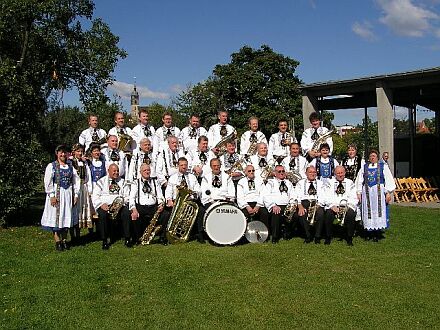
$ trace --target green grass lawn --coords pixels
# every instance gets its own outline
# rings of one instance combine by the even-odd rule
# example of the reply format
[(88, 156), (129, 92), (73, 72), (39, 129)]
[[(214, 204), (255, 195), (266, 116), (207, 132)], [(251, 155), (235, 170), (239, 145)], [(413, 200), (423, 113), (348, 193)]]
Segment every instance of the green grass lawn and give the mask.
[(439, 268), (440, 210), (392, 206), (392, 226), (385, 234), (386, 238), (378, 243), (368, 242), (356, 237), (352, 248), (336, 240), (329, 246), (309, 244), (305, 246), (299, 238), (277, 244), (251, 244), (229, 247), (216, 247), (195, 242), (165, 247), (158, 244), (127, 249), (119, 241), (108, 251), (101, 251), (101, 242), (95, 242), (61, 253), (55, 251), (51, 235), (34, 226), (18, 227), (0, 230), (1, 328), (99, 328), (122, 329), (171, 328), (294, 328), (417, 328), (440, 327), (440, 272)]

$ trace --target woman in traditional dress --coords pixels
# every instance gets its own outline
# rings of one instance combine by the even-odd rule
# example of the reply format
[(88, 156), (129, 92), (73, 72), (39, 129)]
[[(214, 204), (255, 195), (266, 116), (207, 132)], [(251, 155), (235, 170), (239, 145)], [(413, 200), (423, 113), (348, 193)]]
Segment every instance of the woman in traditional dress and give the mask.
[(372, 237), (374, 242), (377, 242), (381, 234), (382, 229), (388, 228), (389, 224), (389, 210), (388, 205), (391, 200), (391, 196), (396, 186), (391, 172), (388, 166), (381, 159), (379, 162), (379, 152), (373, 149), (369, 153), (369, 160), (359, 171), (356, 181), (356, 186), (358, 198), (361, 202), (361, 212), (364, 229), (366, 229), (370, 238)]
[(78, 174), (71, 164), (67, 163), (66, 146), (60, 145), (55, 149), (56, 159), (54, 162), (48, 164), (45, 171), (44, 184), (46, 195), (46, 199), (45, 206), (41, 221), (43, 229), (51, 231), (54, 236), (56, 251), (62, 251), (69, 248), (66, 243), (67, 230), (73, 227), (73, 206), (77, 203), (80, 186), (80, 180)]
[(72, 157), (70, 160), (74, 168), (77, 172), (80, 179), (80, 188), (78, 201), (73, 210), (74, 224), (74, 228), (71, 232), (72, 241), (79, 239), (80, 235), (80, 228), (93, 228), (91, 215), (90, 202), (88, 190), (89, 172), (85, 157), (84, 156), (84, 148), (81, 144), (77, 143), (72, 148)]

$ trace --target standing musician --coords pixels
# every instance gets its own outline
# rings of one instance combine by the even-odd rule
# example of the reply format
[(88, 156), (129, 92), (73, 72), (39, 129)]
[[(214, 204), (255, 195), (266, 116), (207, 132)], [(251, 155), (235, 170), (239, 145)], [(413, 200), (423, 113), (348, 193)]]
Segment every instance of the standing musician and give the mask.
[(204, 243), (203, 230), (203, 221), (206, 210), (213, 202), (220, 201), (233, 201), (235, 197), (235, 188), (233, 183), (229, 176), (223, 171), (221, 171), (221, 161), (217, 158), (212, 158), (210, 161), (210, 170), (204, 174), (201, 184), (201, 203), (202, 205), (199, 211), (198, 222), (198, 238), (201, 243)]
[(323, 143), (320, 147), (320, 155), (311, 161), (310, 164), (316, 168), (317, 174), (317, 178), (325, 182), (334, 176), (335, 167), (339, 165), (338, 161), (329, 155), (330, 149), (329, 145), (327, 143)]
[(306, 178), (298, 182), (295, 188), (298, 199), (298, 211), (299, 221), (304, 229), (306, 237), (303, 243), (310, 243), (312, 240), (312, 236), (310, 230), (313, 225), (315, 228), (315, 234), (314, 236), (315, 244), (320, 244), (322, 227), (324, 217), (325, 193), (325, 188), (323, 182), (317, 178), (317, 173), (314, 166), (308, 166), (306, 170)]
[(44, 211), (41, 219), (41, 223), (43, 230), (47, 230), (52, 232), (54, 236), (56, 251), (62, 251), (69, 248), (66, 242), (67, 234), (67, 229), (73, 227), (72, 209), (77, 202), (80, 186), (80, 181), (76, 171), (67, 161), (66, 153), (68, 149), (63, 144), (55, 148), (56, 160), (48, 164), (45, 170), (44, 181), (44, 185), (46, 196)]
[[(134, 236), (135, 242), (138, 242), (156, 212), (162, 212), (164, 207), (165, 201), (162, 191), (157, 179), (150, 176), (151, 172), (151, 168), (149, 164), (143, 163), (140, 167), (140, 177), (134, 180), (131, 186), (129, 201), (129, 208), (131, 212), (131, 218), (134, 223)], [(160, 242), (165, 245), (167, 244), (165, 237), (165, 229), (167, 218), (166, 220), (162, 213), (158, 220), (157, 225), (162, 225), (163, 229)]]
[[(301, 140), (301, 147), (305, 157), (310, 161), (315, 158), (320, 156), (320, 152), (312, 149), (315, 142), (319, 137), (329, 132), (329, 130), (325, 127), (321, 126), (321, 123), (318, 112), (314, 112), (310, 114), (309, 119), (311, 127), (304, 130)], [(330, 155), (333, 150), (333, 142), (331, 136), (322, 142), (328, 143), (330, 150)], [(319, 146), (317, 148), (319, 151)]]
[(119, 171), (119, 176), (124, 177), (126, 170), (127, 165), (126, 160), (125, 153), (118, 149), (118, 140), (117, 136), (113, 135), (109, 135), (107, 139), (107, 148), (102, 149), (102, 153), (104, 156), (107, 169), (108, 169), (109, 165), (114, 164), (118, 165)]
[(93, 142), (101, 144), (105, 143), (105, 141), (107, 134), (105, 130), (99, 128), (98, 125), (98, 116), (94, 115), (95, 114), (90, 114), (88, 118), (89, 128), (86, 129), (81, 132), (78, 142), (85, 147), (85, 150), (88, 150), (89, 146)]
[(156, 132), (153, 126), (149, 124), (149, 117), (148, 113), (146, 109), (140, 109), (138, 116), (139, 123), (133, 129), (132, 133), (137, 147), (138, 147), (142, 138), (147, 138), (151, 140), (152, 146), (152, 150), (156, 153), (158, 152), (155, 132)]
[(189, 124), (181, 130), (179, 137), (179, 142), (182, 147), (185, 154), (189, 153), (193, 151), (196, 151), (199, 143), (198, 140), (201, 136), (207, 136), (207, 130), (203, 127), (200, 126), (200, 117), (196, 114), (192, 114), (189, 120)]
[(158, 149), (152, 151), (155, 153), (161, 153), (163, 149), (167, 149), (168, 143), (168, 138), (170, 137), (174, 137), (178, 138), (180, 134), (180, 129), (177, 127), (173, 125), (173, 123), (172, 114), (169, 112), (165, 112), (162, 117), (162, 121), (163, 125), (156, 130), (156, 136), (158, 145)]
[(346, 172), (345, 177), (353, 181), (355, 181), (357, 177), (357, 175), (361, 168), (362, 167), (364, 166), (365, 162), (361, 155), (357, 154), (357, 146), (354, 144), (349, 144), (347, 148), (347, 154), (343, 159), (341, 165), (344, 166)]
[(255, 176), (255, 168), (251, 165), (247, 165), (244, 172), (245, 173), (245, 177), (239, 180), (237, 187), (237, 205), (243, 212), (248, 220), (251, 219), (259, 220), (265, 224), (268, 229), (269, 227), (269, 223), (268, 219), (269, 217), (267, 209), (264, 207), (263, 196), (265, 185), (261, 178)]
[[(98, 180), (92, 195), (92, 202), (99, 218), (98, 225), (99, 230), (102, 241), (102, 250), (108, 250), (111, 243), (115, 241), (116, 233), (115, 233), (117, 224), (122, 224), (123, 233), (125, 240), (125, 246), (129, 247), (133, 246), (130, 240), (130, 213), (127, 206), (125, 205), (129, 196), (128, 185), (125, 185), (124, 179), (119, 176), (119, 167), (115, 164), (111, 164), (108, 169), (108, 175)], [(108, 212), (113, 212), (115, 219), (113, 220)], [(121, 203), (116, 203), (118, 198), (122, 198)], [(112, 241), (108, 241), (109, 237)]]
[(287, 205), (293, 203), (297, 199), (296, 197), (295, 190), (291, 182), (286, 179), (286, 171), (282, 165), (275, 165), (275, 178), (269, 180), (265, 187), (263, 198), (264, 205), (270, 213), (271, 232), (272, 238), (272, 243), (278, 243), (281, 232), (281, 225), (289, 226), (285, 220), (284, 211)]
[(269, 140), (268, 150), (268, 154), (269, 158), (273, 158), (275, 159), (279, 158), (278, 164), (280, 164), (284, 157), (288, 156), (289, 152), (289, 148), (290, 144), (297, 141), (295, 137), (290, 135), (292, 134), (288, 132), (288, 124), (286, 119), (280, 119), (278, 122), (278, 126), (279, 132), (272, 134)]
[(174, 136), (170, 136), (168, 139), (168, 147), (162, 150), (158, 157), (156, 165), (156, 171), (159, 181), (159, 182), (164, 190), (167, 185), (169, 178), (174, 174), (178, 172), (178, 159), (184, 156), (183, 151), (179, 150), (178, 145), (178, 139)]
[(265, 143), (259, 143), (257, 146), (257, 154), (250, 157), (251, 162), (254, 167), (255, 171), (255, 176), (261, 177), (266, 184), (268, 179), (269, 178), (273, 177), (273, 170), (268, 171), (270, 166), (274, 163), (274, 159), (269, 159), (267, 155), (268, 151), (267, 144)]
[(257, 117), (252, 117), (248, 119), (249, 130), (243, 133), (240, 140), (240, 155), (247, 155), (251, 156), (257, 154), (257, 143), (263, 143), (267, 144), (267, 140), (265, 136), (262, 132), (258, 130), (259, 128), (259, 121)]
[(295, 187), (299, 179), (306, 178), (306, 170), (308, 163), (306, 159), (301, 155), (300, 151), (300, 147), (299, 143), (295, 142), (290, 145), (290, 153), (287, 157), (283, 159), (282, 164), (285, 168), (287, 173), (287, 177), (292, 183)]
[(208, 138), (205, 136), (200, 136), (198, 139), (198, 145), (196, 149), (190, 150), (186, 156), (188, 159), (189, 167), (192, 172), (197, 178), (200, 185), (202, 178), (204, 174), (210, 171), (210, 160), (216, 156), (209, 150), (208, 145)]
[(235, 128), (227, 123), (228, 121), (228, 112), (224, 110), (218, 111), (218, 118), (219, 122), (213, 125), (209, 128), (207, 137), (209, 142), (209, 147), (214, 153), (214, 154), (218, 155), (219, 150), (215, 147), (221, 140), (227, 136), (232, 134), (235, 130)]
[[(183, 186), (194, 192), (197, 196), (197, 198), (200, 197), (201, 188), (196, 178), (193, 174), (187, 172), (188, 168), (188, 160), (184, 157), (180, 157), (178, 160), (178, 171), (170, 176), (165, 192), (166, 207), (164, 211), (168, 220), (178, 194), (178, 186)], [(203, 238), (203, 224), (198, 223), (197, 228), (198, 228), (198, 238), (201, 243), (204, 243)], [(197, 215), (197, 221), (199, 222), (199, 218)]]
[[(115, 126), (110, 129), (108, 133), (110, 135), (114, 135), (118, 137), (118, 148), (123, 148), (122, 151), (127, 154), (130, 154), (134, 150), (136, 146), (136, 142), (133, 138), (133, 133), (130, 127), (125, 126), (125, 120), (124, 115), (121, 111), (117, 111), (114, 116)], [(122, 146), (121, 143), (121, 139), (126, 139), (126, 145)]]
[(221, 170), (227, 173), (231, 178), (233, 182), (236, 190), (238, 181), (243, 177), (243, 163), (246, 163), (246, 160), (242, 157), (236, 152), (236, 146), (235, 141), (228, 141), (226, 145), (226, 152), (221, 158), (222, 165)]
[(370, 238), (372, 237), (374, 242), (377, 242), (381, 236), (381, 230), (389, 227), (389, 213), (388, 204), (390, 203), (392, 194), (396, 187), (392, 174), (387, 164), (381, 160), (379, 162), (379, 152), (373, 148), (369, 153), (368, 163), (364, 165), (359, 172), (356, 181), (356, 186), (358, 198), (361, 202), (362, 220), (364, 228), (368, 233)]
[(344, 219), (339, 219), (346, 228), (346, 241), (348, 246), (353, 246), (353, 239), (355, 227), (356, 208), (358, 202), (355, 185), (353, 181), (345, 177), (345, 168), (342, 166), (336, 166), (335, 171), (335, 177), (329, 180), (325, 195), (326, 203), (324, 226), (326, 235), (324, 244), (329, 245), (332, 239), (333, 234), (332, 230), (334, 221), (336, 216), (340, 215)]
[(131, 160), (128, 173), (125, 180), (129, 183), (133, 182), (138, 179), (141, 175), (140, 174), (140, 169), (142, 164), (146, 164), (150, 166), (150, 175), (148, 176), (155, 178), (156, 176), (156, 158), (158, 157), (153, 156), (152, 151), (152, 146), (151, 142), (149, 138), (144, 137), (140, 141), (139, 146), (140, 147), (133, 152), (132, 162)]

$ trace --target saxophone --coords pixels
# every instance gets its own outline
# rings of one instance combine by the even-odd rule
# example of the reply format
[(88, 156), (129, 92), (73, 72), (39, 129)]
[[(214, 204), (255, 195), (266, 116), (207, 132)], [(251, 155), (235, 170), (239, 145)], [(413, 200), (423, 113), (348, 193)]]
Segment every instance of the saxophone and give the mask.
[(181, 185), (177, 187), (178, 191), (178, 194), (168, 222), (166, 236), (170, 243), (178, 243), (187, 241), (191, 230), (195, 222), (197, 215), (199, 207), (194, 201), (188, 201), (189, 197), (195, 193), (193, 191)]
[(287, 204), (284, 210), (284, 212), (283, 214), (286, 219), (286, 220), (289, 224), (292, 220), (294, 213), (296, 210), (298, 205), (298, 201), (296, 200), (291, 203)]
[(142, 245), (146, 245), (150, 244), (150, 243), (158, 232), (159, 232), (162, 227), (162, 225), (157, 225), (156, 227), (156, 224), (159, 218), (161, 212), (159, 211), (160, 205), (159, 206), (157, 210), (154, 214), (152, 219), (151, 220), (144, 233), (140, 239), (140, 241)]
[(326, 133), (325, 133), (317, 138), (314, 143), (311, 149), (315, 151), (319, 151), (320, 145), (325, 142), (327, 138), (331, 136), (333, 134), (333, 130), (330, 130)]
[(312, 200), (310, 200), (310, 204), (308, 209), (307, 212), (307, 221), (310, 225), (314, 225), (316, 210), (318, 205), (316, 200), (314, 199)]
[(341, 199), (341, 200), (338, 207), (338, 212), (336, 215), (335, 220), (342, 226), (344, 225), (345, 219), (346, 214), (348, 207), (347, 199)]
[(226, 147), (228, 142), (235, 142), (237, 135), (236, 131), (234, 129), (234, 131), (220, 140), (220, 141), (213, 147), (218, 149), (217, 157), (219, 157), (223, 155), (226, 151), (227, 150)]
[(120, 196), (117, 196), (109, 207), (108, 211), (107, 211), (110, 216), (111, 220), (116, 220), (118, 214), (121, 208), (123, 207), (124, 203), (124, 198)]

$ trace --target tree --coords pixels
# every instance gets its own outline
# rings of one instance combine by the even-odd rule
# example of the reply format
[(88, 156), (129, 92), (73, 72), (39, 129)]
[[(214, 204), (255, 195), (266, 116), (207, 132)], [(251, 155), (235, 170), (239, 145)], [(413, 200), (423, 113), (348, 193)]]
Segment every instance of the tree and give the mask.
[(216, 122), (218, 110), (229, 110), (231, 119), (231, 124), (241, 130), (245, 130), (250, 116), (257, 116), (260, 120), (260, 128), (267, 136), (277, 130), (277, 121), (281, 118), (294, 118), (296, 131), (301, 133), (303, 125), (300, 93), (298, 87), (301, 82), (295, 74), (299, 62), (295, 60), (274, 52), (269, 46), (263, 45), (257, 50), (247, 46), (242, 47), (239, 52), (231, 54), (231, 62), (224, 65), (216, 65), (211, 76), (207, 80), (187, 89), (178, 96), (174, 102), (180, 112), (185, 113), (198, 113), (201, 117), (203, 124), (208, 126)]
[[(40, 188), (39, 183), (44, 162), (42, 158), (43, 116), (48, 107), (48, 101), (60, 91), (77, 88), (82, 102), (87, 106), (99, 97), (112, 79), (112, 73), (118, 60), (125, 57), (126, 53), (117, 46), (118, 37), (112, 34), (108, 26), (99, 19), (92, 19), (94, 6), (92, 0), (47, 0), (43, 1), (27, 0), (3, 0), (0, 5), (0, 109), (3, 117), (0, 126), (1, 132), (7, 132), (8, 137), (0, 145), (0, 197), (2, 201), (0, 209), (0, 221), (4, 221), (18, 209), (26, 206), (31, 196)], [(87, 30), (84, 25), (90, 26)]]

